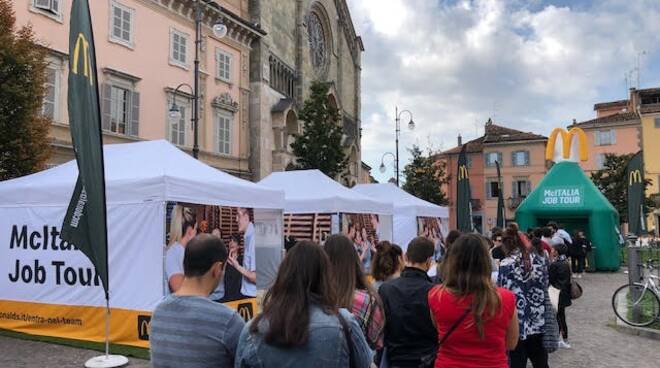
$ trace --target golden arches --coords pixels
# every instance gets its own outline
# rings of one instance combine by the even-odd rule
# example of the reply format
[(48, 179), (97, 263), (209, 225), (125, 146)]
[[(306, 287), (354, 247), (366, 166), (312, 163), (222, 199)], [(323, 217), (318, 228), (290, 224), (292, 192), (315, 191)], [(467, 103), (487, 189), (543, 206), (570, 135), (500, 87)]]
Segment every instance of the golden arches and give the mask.
[(579, 158), (582, 162), (588, 160), (586, 133), (580, 128), (572, 128), (568, 131), (562, 128), (554, 128), (548, 139), (548, 143), (546, 149), (546, 160), (553, 160), (556, 142), (559, 135), (561, 135), (562, 141), (562, 157), (566, 159), (570, 158), (573, 137), (577, 135), (579, 148)]

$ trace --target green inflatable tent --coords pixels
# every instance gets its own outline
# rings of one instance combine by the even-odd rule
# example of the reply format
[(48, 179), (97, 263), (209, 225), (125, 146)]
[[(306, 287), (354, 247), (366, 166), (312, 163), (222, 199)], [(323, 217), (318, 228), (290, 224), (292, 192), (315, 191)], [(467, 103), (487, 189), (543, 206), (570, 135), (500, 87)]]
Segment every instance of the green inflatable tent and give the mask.
[(562, 225), (571, 234), (578, 229), (584, 230), (594, 247), (594, 257), (595, 265), (591, 265), (592, 269), (607, 271), (617, 271), (620, 265), (620, 245), (619, 218), (616, 210), (593, 183), (585, 174), (577, 162), (567, 161), (560, 161), (553, 166), (530, 195), (521, 203), (516, 212), (516, 220), (523, 231), (531, 227), (543, 226), (552, 220)]

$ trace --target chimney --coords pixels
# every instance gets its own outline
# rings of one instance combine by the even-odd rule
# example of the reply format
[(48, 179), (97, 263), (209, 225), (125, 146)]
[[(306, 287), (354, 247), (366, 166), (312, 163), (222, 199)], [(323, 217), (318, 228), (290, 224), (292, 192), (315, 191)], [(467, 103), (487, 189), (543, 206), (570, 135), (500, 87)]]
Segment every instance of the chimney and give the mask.
[(461, 146), (462, 144), (462, 138), (460, 134), (460, 132), (457, 138), (458, 146)]

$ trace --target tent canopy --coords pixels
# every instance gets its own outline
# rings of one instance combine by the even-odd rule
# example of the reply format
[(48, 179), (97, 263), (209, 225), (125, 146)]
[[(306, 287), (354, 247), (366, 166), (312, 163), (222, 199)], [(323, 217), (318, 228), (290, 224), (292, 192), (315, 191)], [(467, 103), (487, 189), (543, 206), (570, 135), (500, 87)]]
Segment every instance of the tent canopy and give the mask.
[(391, 183), (382, 183), (378, 184), (360, 184), (355, 186), (352, 190), (362, 194), (384, 202), (391, 202), (393, 206), (394, 215), (402, 215), (420, 217), (431, 217), (448, 218), (448, 211), (447, 207), (442, 207), (421, 199), (410, 194), (402, 189)]
[(619, 266), (619, 218), (616, 210), (587, 176), (575, 161), (563, 161), (555, 164), (537, 186), (521, 204), (516, 211), (516, 220), (523, 230), (533, 227), (544, 226), (550, 221), (554, 221), (563, 226), (569, 231), (584, 230), (586, 235), (593, 243), (595, 247), (595, 267), (600, 270), (616, 270)]
[(330, 178), (318, 170), (296, 170), (298, 171), (275, 172), (260, 181), (259, 184), (275, 189), (283, 190), (285, 194), (285, 200), (284, 213), (369, 213), (385, 215), (392, 215), (392, 203), (383, 202), (358, 193), (343, 186)]
[[(147, 201), (176, 201), (201, 204), (270, 209), (282, 209), (284, 205), (284, 195), (281, 191), (268, 188), (233, 176), (211, 167), (193, 158), (165, 140), (132, 143), (105, 145), (104, 150), (106, 193), (108, 203), (137, 203)], [(59, 205), (68, 205), (78, 174), (76, 162), (74, 160), (51, 169), (0, 183), (0, 206)]]

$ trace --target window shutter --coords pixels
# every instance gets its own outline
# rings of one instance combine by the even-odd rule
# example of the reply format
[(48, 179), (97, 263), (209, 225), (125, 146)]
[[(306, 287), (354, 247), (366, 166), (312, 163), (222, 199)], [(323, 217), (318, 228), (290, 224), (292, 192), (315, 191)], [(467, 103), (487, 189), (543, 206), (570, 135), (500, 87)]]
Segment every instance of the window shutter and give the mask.
[(512, 180), (512, 196), (513, 198), (517, 198), (516, 181), (517, 180)]
[(226, 74), (227, 80), (231, 81), (231, 77), (232, 59), (231, 55), (228, 54), (226, 57)]
[(131, 136), (138, 137), (139, 135), (139, 116), (140, 94), (134, 91), (130, 93), (131, 97), (131, 120), (129, 133)]
[(102, 83), (102, 94), (101, 111), (102, 129), (110, 132), (111, 120), (111, 85), (107, 83)]
[(524, 153), (525, 159), (525, 165), (528, 166), (530, 165), (530, 153), (529, 151), (525, 151)]
[(51, 0), (51, 7), (50, 9), (55, 13), (59, 14), (59, 0)]
[(516, 151), (513, 151), (511, 154), (511, 160), (512, 166), (517, 166), (516, 157)]
[(498, 152), (497, 155), (497, 160), (501, 165), (502, 163), (503, 154), (500, 152)]
[(214, 118), (215, 123), (214, 126), (214, 131), (213, 138), (215, 151), (219, 153), (220, 152), (222, 147), (220, 147), (220, 136), (219, 138), (220, 130), (220, 116), (216, 113), (215, 117)]
[(616, 144), (616, 131), (613, 129), (611, 129), (610, 132), (610, 136), (611, 144)]
[(601, 145), (600, 134), (600, 132), (598, 131), (594, 131), (594, 141), (596, 146), (597, 146)]

